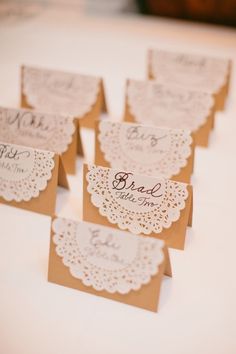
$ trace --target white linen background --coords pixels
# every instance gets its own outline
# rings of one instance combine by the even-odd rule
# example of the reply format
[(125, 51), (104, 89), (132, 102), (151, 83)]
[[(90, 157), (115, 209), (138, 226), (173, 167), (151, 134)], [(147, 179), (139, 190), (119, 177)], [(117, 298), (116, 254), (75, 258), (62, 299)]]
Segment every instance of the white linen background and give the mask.
[[(211, 136), (209, 149), (196, 148), (195, 171), (192, 181), (194, 188), (194, 217), (193, 228), (188, 230), (185, 252), (171, 250), (173, 279), (165, 279), (161, 291), (159, 310), (156, 314), (46, 282), (49, 246), (50, 218), (40, 215), (0, 205), (0, 353), (5, 354), (101, 354), (131, 353), (166, 354), (234, 354), (236, 350), (235, 328), (236, 306), (235, 262), (236, 236), (235, 230), (236, 170), (235, 156), (236, 148), (236, 106), (235, 75), (233, 75), (229, 100), (225, 112), (217, 114), (215, 128)], [(131, 15), (111, 17), (106, 16), (90, 17), (73, 8), (62, 6), (57, 9), (41, 6), (39, 12), (22, 20), (16, 16), (7, 20), (0, 19), (0, 105), (17, 107), (19, 103), (19, 67), (22, 63), (91, 74), (101, 75), (104, 79), (109, 111), (112, 119), (120, 119), (123, 114), (125, 78), (145, 79), (146, 74), (146, 53), (148, 48), (154, 47), (224, 56), (236, 59), (236, 29), (194, 24), (155, 18), (148, 18)], [(59, 188), (57, 202), (57, 214), (77, 219), (81, 218), (82, 190), (81, 162), (78, 158), (78, 174), (69, 178), (71, 192)], [(83, 129), (82, 135), (86, 153), (86, 161), (93, 161), (93, 132)]]

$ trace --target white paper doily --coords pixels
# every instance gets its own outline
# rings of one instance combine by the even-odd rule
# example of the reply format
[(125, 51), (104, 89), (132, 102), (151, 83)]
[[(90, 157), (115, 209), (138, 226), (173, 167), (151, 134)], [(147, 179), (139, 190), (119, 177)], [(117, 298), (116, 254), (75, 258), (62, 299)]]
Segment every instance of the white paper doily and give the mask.
[(142, 234), (158, 233), (162, 232), (163, 228), (169, 228), (173, 222), (178, 220), (180, 216), (180, 211), (185, 208), (185, 202), (188, 196), (187, 184), (164, 179), (160, 178), (148, 177), (128, 172), (90, 165), (86, 177), (88, 184), (87, 189), (91, 196), (91, 203), (98, 208), (100, 214), (108, 219), (112, 223), (118, 225), (120, 229), (127, 229), (133, 233), (137, 234), (144, 233)]
[(141, 286), (150, 282), (152, 276), (157, 275), (159, 266), (164, 260), (163, 248), (164, 242), (160, 240), (139, 236), (94, 224), (83, 222), (77, 222), (61, 218), (57, 218), (52, 222), (53, 237), (53, 241), (56, 245), (56, 252), (62, 259), (64, 265), (68, 267), (72, 276), (81, 280), (84, 285), (91, 286), (98, 291), (105, 290), (111, 293), (127, 294), (132, 290), (139, 290)]
[(100, 144), (101, 150), (104, 154), (105, 160), (109, 162), (111, 168), (115, 168), (132, 171), (138, 174), (142, 174), (150, 176), (157, 176), (166, 178), (170, 178), (174, 175), (178, 174), (183, 167), (186, 166), (188, 157), (191, 155), (191, 147), (192, 139), (189, 131), (177, 129), (168, 129), (134, 124), (113, 122), (104, 120), (99, 123), (99, 133), (98, 137)]
[(18, 202), (31, 200), (33, 198), (38, 197), (40, 192), (46, 189), (48, 181), (51, 179), (52, 174), (52, 170), (54, 167), (54, 153), (47, 151), (33, 149), (16, 145), (4, 143), (0, 142), (0, 196), (9, 201), (16, 201)]
[(56, 153), (61, 154), (67, 150), (69, 145), (72, 141), (72, 136), (75, 131), (74, 117), (51, 114), (41, 113), (30, 110), (4, 108), (0, 107), (0, 141), (4, 141), (8, 143), (13, 143), (25, 146), (29, 146), (35, 148), (43, 149), (55, 152)]
[(213, 93), (218, 92), (225, 83), (229, 69), (229, 61), (225, 59), (201, 56), (202, 55), (169, 52), (161, 50), (154, 50), (150, 52), (150, 69), (153, 76), (160, 83), (171, 83), (190, 87), (202, 91)]
[(214, 100), (211, 94), (198, 91), (195, 91), (174, 85), (165, 85), (157, 83), (153, 81), (140, 81), (130, 80), (127, 89), (127, 100), (130, 112), (138, 123), (155, 125), (161, 127), (166, 127), (174, 129), (186, 129), (192, 132), (197, 131), (201, 126), (205, 124), (214, 104)]
[(26, 97), (29, 105), (36, 109), (50, 113), (68, 114), (78, 118), (81, 118), (90, 111), (92, 107), (96, 102), (100, 87), (100, 78), (89, 76), (44, 69), (27, 67), (23, 67), (23, 92)]

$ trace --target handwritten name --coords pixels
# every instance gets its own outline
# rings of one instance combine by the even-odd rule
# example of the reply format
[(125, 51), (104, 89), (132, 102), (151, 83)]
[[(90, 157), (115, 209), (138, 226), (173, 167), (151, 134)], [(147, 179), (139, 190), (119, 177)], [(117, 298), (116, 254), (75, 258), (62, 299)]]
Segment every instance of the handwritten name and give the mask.
[(90, 229), (91, 236), (90, 243), (92, 245), (97, 248), (101, 246), (105, 246), (109, 248), (112, 248), (116, 250), (120, 248), (120, 246), (115, 240), (114, 242), (114, 238), (112, 234), (108, 234), (105, 239), (101, 239), (100, 232), (99, 228), (94, 230)]
[(135, 191), (142, 194), (150, 195), (152, 197), (156, 198), (160, 198), (163, 194), (159, 192), (162, 186), (160, 182), (156, 183), (152, 188), (148, 188), (142, 185), (141, 186), (137, 186), (134, 180), (130, 181), (130, 177), (132, 177), (134, 173), (121, 172), (119, 172), (115, 174), (114, 179), (112, 182), (113, 189), (120, 191), (122, 190), (126, 190)]
[(178, 55), (175, 59), (176, 62), (184, 65), (185, 66), (190, 66), (198, 68), (202, 68), (204, 67), (206, 63), (206, 59), (204, 58), (199, 59), (197, 58), (187, 57), (184, 55)]
[(25, 150), (26, 151), (19, 151), (17, 148), (10, 145), (4, 144), (0, 144), (0, 159), (17, 160), (19, 160), (23, 158), (27, 158), (30, 156), (30, 152)]
[(51, 121), (44, 116), (42, 115), (36, 114), (32, 112), (18, 112), (14, 114), (11, 112), (8, 113), (6, 121), (8, 125), (13, 126), (17, 129), (20, 130), (25, 129), (29, 129), (38, 130), (44, 132), (50, 132), (53, 130), (53, 126), (52, 121)]
[(55, 90), (67, 90), (65, 91), (71, 90), (75, 88), (75, 77), (70, 75), (59, 75), (59, 77), (55, 77), (53, 74), (46, 77), (45, 75), (45, 83), (48, 88)]
[(104, 239), (104, 236), (99, 229), (94, 229), (96, 230), (89, 229), (91, 236), (89, 243), (90, 243), (90, 246), (85, 248), (88, 256), (94, 257), (102, 259), (107, 262), (116, 263), (120, 265), (125, 265), (125, 260), (118, 253), (119, 249), (120, 251), (120, 246), (114, 238), (115, 237), (111, 234), (107, 234)]
[(44, 80), (44, 84), (47, 89), (50, 93), (59, 97), (67, 98), (69, 99), (74, 96), (75, 91), (79, 90), (81, 89), (81, 85), (80, 80), (76, 77), (72, 75), (64, 75), (54, 76), (53, 74), (46, 77), (45, 75)]
[(165, 134), (161, 136), (157, 136), (154, 134), (147, 133), (143, 132), (143, 131), (142, 127), (138, 126), (139, 127), (131, 127), (127, 129), (126, 138), (130, 141), (139, 141), (148, 143), (152, 147), (156, 147), (160, 141), (166, 138), (168, 136)]

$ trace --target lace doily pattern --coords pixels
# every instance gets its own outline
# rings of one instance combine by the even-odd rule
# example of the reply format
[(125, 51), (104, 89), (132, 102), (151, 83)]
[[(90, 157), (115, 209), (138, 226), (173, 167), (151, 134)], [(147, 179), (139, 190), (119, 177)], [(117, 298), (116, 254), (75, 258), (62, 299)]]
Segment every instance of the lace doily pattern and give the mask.
[(174, 175), (178, 174), (183, 167), (186, 166), (188, 157), (191, 155), (191, 147), (192, 139), (190, 133), (185, 130), (160, 128), (135, 124), (111, 122), (112, 121), (101, 121), (99, 124), (99, 132), (98, 139), (100, 143), (101, 150), (104, 154), (105, 160), (109, 162), (111, 168), (117, 168), (125, 171), (129, 170), (140, 174), (170, 178)]
[(29, 110), (2, 108), (0, 106), (0, 141), (4, 141), (8, 143), (13, 143), (25, 146), (48, 150), (60, 154), (64, 153), (68, 148), (69, 145), (72, 141), (72, 137), (75, 130), (74, 118), (60, 115), (41, 113)]
[(195, 55), (180, 53), (169, 52), (160, 50), (154, 50), (150, 52), (150, 69), (153, 77), (158, 80), (159, 83), (171, 82), (173, 84), (188, 86), (201, 91), (204, 90), (205, 92), (214, 93), (218, 92), (226, 82), (227, 77), (229, 70), (229, 61), (225, 59), (201, 56), (202, 55)]
[(201, 126), (205, 124), (214, 104), (214, 100), (211, 94), (198, 91), (195, 91), (174, 85), (165, 85), (150, 81), (140, 81), (130, 80), (127, 89), (127, 101), (130, 112), (138, 123), (145, 124), (149, 124), (161, 127), (168, 127), (174, 129), (178, 129), (178, 128), (190, 130), (192, 132), (197, 131)]
[(82, 281), (85, 286), (90, 286), (99, 291), (105, 290), (110, 293), (115, 293), (126, 294), (133, 290), (140, 290), (141, 286), (150, 282), (152, 276), (157, 274), (160, 265), (164, 260), (163, 248), (164, 244), (162, 240), (157, 240), (147, 237), (133, 235), (127, 232), (123, 232), (99, 225), (83, 222), (79, 223), (66, 219), (58, 218), (53, 221), (52, 227), (53, 233), (53, 241), (56, 246), (56, 252), (58, 256), (62, 257), (63, 264), (68, 267), (72, 276)]
[(164, 228), (169, 228), (175, 220), (176, 222), (180, 217), (180, 211), (185, 208), (185, 202), (188, 196), (187, 184), (160, 178), (148, 177), (140, 175), (135, 175), (131, 172), (128, 172), (90, 165), (86, 176), (87, 182), (87, 189), (91, 196), (91, 203), (98, 208), (100, 214), (108, 219), (110, 223), (118, 225), (120, 229), (126, 229), (135, 234), (140, 234), (161, 233)]
[(82, 118), (87, 113), (91, 110), (92, 106), (96, 103), (97, 98), (100, 88), (100, 83), (101, 79), (96, 77), (63, 72), (29, 67), (23, 67), (23, 73), (22, 77), (23, 83), (23, 92), (26, 97), (29, 105), (36, 109), (50, 113), (68, 114), (78, 118)]
[(7, 201), (14, 201), (18, 202), (31, 200), (33, 198), (38, 197), (40, 192), (46, 189), (48, 181), (52, 178), (52, 170), (54, 167), (54, 153), (52, 152), (41, 150), (37, 150), (12, 144), (8, 144), (0, 142), (0, 196), (2, 197)]

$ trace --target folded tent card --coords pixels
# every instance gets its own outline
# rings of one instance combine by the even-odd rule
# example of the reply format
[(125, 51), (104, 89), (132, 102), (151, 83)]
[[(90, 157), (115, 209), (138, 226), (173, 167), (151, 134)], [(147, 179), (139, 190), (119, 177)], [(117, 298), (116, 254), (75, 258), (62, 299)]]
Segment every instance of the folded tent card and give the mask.
[(121, 302), (142, 308), (152, 311), (157, 311), (161, 282), (164, 274), (171, 276), (171, 269), (168, 251), (164, 241), (154, 239), (149, 237), (137, 236), (125, 231), (119, 231), (113, 228), (103, 226), (85, 222), (79, 222), (57, 217), (52, 220), (48, 276), (49, 281), (55, 283)]
[(0, 107), (0, 141), (46, 150), (54, 152), (61, 156), (63, 164), (67, 173), (75, 174), (76, 170), (76, 156), (77, 152), (83, 156), (83, 151), (79, 129), (76, 129), (76, 123), (74, 117), (57, 114), (44, 113), (27, 109), (17, 109)]
[(103, 81), (100, 77), (91, 76), (79, 74), (46, 69), (31, 67), (27, 66), (23, 66), (21, 72), (21, 106), (25, 108), (30, 108), (51, 113), (56, 113), (70, 115), (77, 119), (79, 126), (84, 126), (90, 128), (94, 128), (94, 120), (99, 118), (101, 111), (106, 109)]
[(85, 164), (84, 169), (83, 198), (83, 220), (107, 226), (112, 226), (116, 228), (129, 231), (135, 234), (147, 235), (156, 238), (162, 239), (166, 241), (167, 246), (179, 249), (184, 249), (185, 238), (187, 226), (191, 226), (192, 222), (192, 187), (187, 184), (174, 181), (167, 179), (136, 174), (127, 171)]
[(96, 122), (95, 129), (96, 134), (95, 153), (95, 164), (100, 166), (109, 167), (126, 171), (131, 171), (140, 174), (157, 177), (161, 177), (189, 183), (193, 171), (194, 149), (192, 138), (189, 131), (181, 129), (160, 128), (153, 126), (149, 126), (131, 123), (123, 123), (103, 120)]
[(59, 155), (49, 151), (30, 148), (28, 147), (0, 142), (0, 203), (48, 215), (53, 215), (55, 210), (56, 196), (56, 190), (58, 184), (68, 189), (68, 184), (64, 168)]
[(148, 51), (148, 78), (157, 80), (160, 83), (170, 83), (192, 88), (201, 91), (207, 92), (214, 95), (215, 101), (215, 106), (216, 110), (223, 110), (225, 105), (225, 101), (228, 94), (232, 62), (228, 59), (201, 55), (198, 54), (174, 52), (162, 50), (155, 50), (157, 49)]
[(172, 80), (168, 80), (166, 84), (153, 81), (148, 81), (128, 80), (126, 88), (126, 100), (125, 105), (124, 120), (130, 122), (136, 122), (140, 124), (150, 125), (162, 127), (186, 129), (190, 131), (196, 145), (207, 147), (210, 133), (214, 125), (214, 100), (211, 94), (198, 91), (183, 87), (168, 84)]

